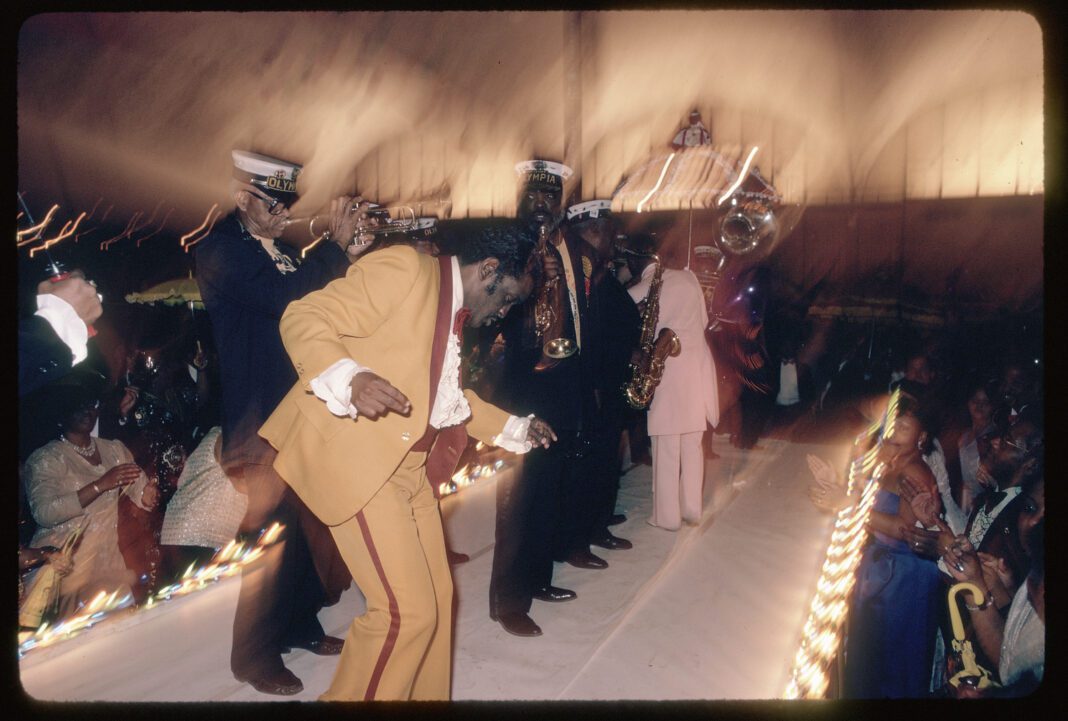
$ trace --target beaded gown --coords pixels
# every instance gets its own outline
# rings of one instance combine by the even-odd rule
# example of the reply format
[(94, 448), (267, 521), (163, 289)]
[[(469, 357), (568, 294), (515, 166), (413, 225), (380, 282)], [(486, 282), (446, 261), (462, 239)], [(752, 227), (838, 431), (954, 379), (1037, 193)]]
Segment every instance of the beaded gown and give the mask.
[(105, 491), (83, 509), (78, 499), (78, 490), (97, 480), (116, 465), (133, 462), (133, 457), (124, 444), (117, 440), (95, 439), (101, 461), (100, 465), (94, 465), (75, 450), (74, 446), (62, 440), (54, 440), (34, 452), (27, 460), (25, 469), (26, 487), (31, 513), (38, 527), (30, 543), (31, 547), (52, 546), (61, 547), (70, 532), (87, 519), (86, 529), (73, 554), (74, 570), (60, 581), (59, 617), (69, 614), (101, 590), (111, 591), (125, 587), (129, 589), (136, 581), (136, 574), (127, 568), (120, 550), (117, 530), (119, 497), (126, 491), (136, 505), (145, 509), (140, 496), (149, 478), (142, 472), (135, 483), (129, 486)]

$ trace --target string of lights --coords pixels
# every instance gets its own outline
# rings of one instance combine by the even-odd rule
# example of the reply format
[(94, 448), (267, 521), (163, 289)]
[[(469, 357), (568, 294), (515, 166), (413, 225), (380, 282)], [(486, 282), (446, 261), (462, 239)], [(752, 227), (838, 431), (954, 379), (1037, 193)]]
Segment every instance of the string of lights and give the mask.
[[(138, 613), (147, 613), (167, 600), (199, 591), (218, 580), (237, 574), (245, 567), (259, 559), (279, 538), (285, 526), (275, 523), (262, 531), (255, 544), (248, 545), (233, 540), (223, 548), (203, 567), (196, 568), (192, 565), (185, 571), (177, 582), (160, 589), (150, 596), (143, 605), (137, 608)], [(132, 601), (131, 594), (116, 590), (109, 593), (103, 590), (95, 596), (76, 614), (53, 624), (45, 623), (35, 631), (20, 631), (18, 638), (18, 655), (20, 659), (33, 649), (46, 647), (72, 638), (119, 611), (129, 607)]]
[(795, 656), (791, 676), (784, 693), (785, 699), (824, 698), (830, 683), (830, 667), (836, 656), (842, 637), (850, 596), (867, 537), (867, 523), (885, 466), (877, 457), (884, 438), (891, 434), (896, 417), (899, 391), (894, 391), (882, 420), (873, 424), (855, 439), (854, 448), (859, 450), (867, 445), (868, 450), (856, 456), (850, 466), (847, 488), (848, 497), (857, 499), (839, 512), (803, 630), (799, 648)]

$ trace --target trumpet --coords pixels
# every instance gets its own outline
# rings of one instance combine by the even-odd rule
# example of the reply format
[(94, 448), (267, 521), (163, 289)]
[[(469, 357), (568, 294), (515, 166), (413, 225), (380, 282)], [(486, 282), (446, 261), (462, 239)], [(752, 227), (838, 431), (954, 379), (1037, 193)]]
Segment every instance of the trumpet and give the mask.
[[(416, 222), (416, 212), (411, 205), (380, 206), (376, 203), (366, 203), (362, 206), (366, 209), (369, 225), (358, 224), (354, 231), (352, 242), (357, 245), (363, 245), (372, 241), (374, 236), (403, 232), (414, 229)], [(303, 223), (308, 223), (308, 231), (313, 240), (318, 240), (329, 232), (325, 227), (320, 231), (316, 232), (316, 223), (328, 224), (330, 217), (327, 213), (318, 215), (289, 218), (285, 221), (286, 227)], [(354, 212), (360, 209), (360, 204), (353, 204), (350, 209)]]

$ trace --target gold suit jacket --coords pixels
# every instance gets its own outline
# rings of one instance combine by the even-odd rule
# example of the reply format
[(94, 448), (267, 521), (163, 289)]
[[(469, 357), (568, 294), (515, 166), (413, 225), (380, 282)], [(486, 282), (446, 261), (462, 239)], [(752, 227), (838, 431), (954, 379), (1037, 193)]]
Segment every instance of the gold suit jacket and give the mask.
[[(368, 254), (350, 267), (345, 276), (289, 305), (280, 322), (281, 336), (299, 379), (261, 428), (259, 433), (279, 452), (273, 466), (310, 509), (327, 525), (337, 525), (357, 514), (397, 468), (406, 454), (426, 431), (430, 412), (430, 365), (441, 278), (439, 260), (406, 246), (395, 246)], [(407, 417), (391, 412), (375, 420), (333, 415), (310, 388), (310, 381), (336, 362), (349, 357), (389, 381), (411, 401), (411, 411)], [(481, 400), (475, 393), (463, 390), (473, 412), (466, 422), (468, 434), (488, 444), (502, 430), (510, 414)]]

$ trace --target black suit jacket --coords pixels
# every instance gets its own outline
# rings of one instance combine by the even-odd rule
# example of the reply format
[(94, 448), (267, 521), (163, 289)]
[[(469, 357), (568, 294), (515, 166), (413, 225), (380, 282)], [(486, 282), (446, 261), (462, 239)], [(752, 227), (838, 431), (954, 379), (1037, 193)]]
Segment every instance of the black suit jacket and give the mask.
[(636, 304), (616, 278), (609, 273), (605, 273), (594, 286), (592, 321), (598, 339), (596, 344), (597, 352), (594, 377), (601, 401), (601, 415), (612, 422), (622, 424), (630, 409), (624, 400), (623, 387), (630, 379), (630, 356), (640, 343), (641, 317)]
[[(577, 431), (587, 427), (593, 419), (596, 412), (593, 390), (598, 338), (591, 315), (592, 283), (590, 279), (596, 262), (596, 252), (587, 242), (565, 238), (575, 280), (581, 330), (581, 350), (568, 358), (562, 359), (550, 369), (534, 373), (534, 368), (541, 356), (541, 342), (534, 334), (531, 320), (538, 296), (536, 289), (524, 304), (513, 307), (502, 323), (502, 332), (505, 342), (505, 357), (501, 385), (497, 392), (501, 407), (516, 415), (532, 413), (545, 420), (557, 431)], [(565, 332), (574, 337), (574, 320), (569, 302), (563, 310), (565, 317)]]
[(254, 459), (265, 445), (257, 436), (258, 429), (297, 380), (297, 375), (281, 341), (279, 321), (288, 304), (344, 275), (349, 265), (346, 254), (333, 242), (320, 242), (302, 262), (292, 250), (279, 242), (276, 247), (298, 264), (297, 272), (281, 273), (259, 241), (243, 233), (235, 213), (230, 213), (196, 248), (196, 277), (211, 324), (218, 355), (222, 397), (221, 414), (224, 466)]

